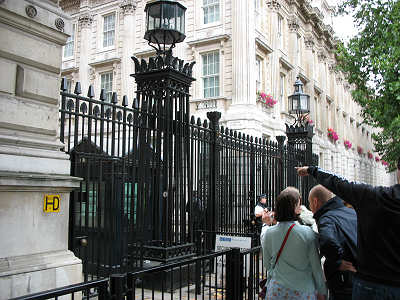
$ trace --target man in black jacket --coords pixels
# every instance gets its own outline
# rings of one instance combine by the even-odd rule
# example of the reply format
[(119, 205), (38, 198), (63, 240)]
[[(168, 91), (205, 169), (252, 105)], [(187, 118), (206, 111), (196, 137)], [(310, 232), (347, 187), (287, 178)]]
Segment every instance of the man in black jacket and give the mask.
[(321, 185), (317, 185), (310, 190), (309, 197), (309, 203), (318, 227), (320, 249), (321, 255), (325, 257), (324, 267), (324, 271), (330, 293), (330, 300), (352, 300), (352, 280), (355, 269), (357, 258), (357, 218), (355, 210), (344, 206), (343, 200)]
[(353, 281), (353, 300), (379, 300), (400, 299), (400, 157), (397, 166), (397, 177), (398, 183), (390, 187), (376, 187), (366, 184), (350, 182), (343, 178), (325, 171), (316, 167), (300, 167), (296, 169), (300, 176), (306, 176), (310, 174), (321, 184), (353, 206), (356, 211), (358, 219), (358, 258), (357, 273)]

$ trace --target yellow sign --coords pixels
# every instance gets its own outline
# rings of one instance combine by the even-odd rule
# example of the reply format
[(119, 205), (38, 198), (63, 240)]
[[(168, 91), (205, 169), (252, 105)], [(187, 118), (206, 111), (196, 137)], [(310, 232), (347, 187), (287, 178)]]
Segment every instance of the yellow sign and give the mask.
[(43, 210), (48, 213), (51, 212), (59, 212), (60, 210), (60, 202), (61, 198), (60, 195), (45, 195), (44, 198), (44, 205)]

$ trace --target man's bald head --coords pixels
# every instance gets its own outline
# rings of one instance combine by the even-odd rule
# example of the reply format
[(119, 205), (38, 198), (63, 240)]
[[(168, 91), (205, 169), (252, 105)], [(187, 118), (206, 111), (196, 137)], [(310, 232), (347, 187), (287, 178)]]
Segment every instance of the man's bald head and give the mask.
[(313, 213), (314, 213), (322, 206), (332, 198), (333, 196), (332, 192), (327, 189), (321, 185), (315, 185), (310, 191), (309, 195), (309, 199), (310, 207)]

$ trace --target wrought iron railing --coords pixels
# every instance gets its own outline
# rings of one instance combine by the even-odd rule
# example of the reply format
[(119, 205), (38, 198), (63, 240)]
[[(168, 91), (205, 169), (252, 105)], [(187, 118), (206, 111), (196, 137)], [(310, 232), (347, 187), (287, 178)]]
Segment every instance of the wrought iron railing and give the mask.
[(100, 300), (107, 300), (111, 298), (108, 291), (109, 279), (102, 279), (100, 280), (80, 283), (42, 292), (27, 295), (11, 299), (12, 300), (32, 300), (53, 299), (57, 299), (62, 296), (62, 300), (69, 296), (69, 299), (87, 299), (92, 298)]
[[(71, 194), (69, 247), (82, 259), (85, 279), (104, 277), (116, 272), (122, 272), (143, 268), (143, 260), (171, 262), (178, 258), (188, 258), (195, 254), (196, 231), (201, 230), (244, 233), (255, 233), (253, 213), (257, 194), (267, 193), (269, 206), (274, 209), (274, 200), (280, 191), (289, 184), (298, 187), (306, 201), (309, 186), (296, 175), (294, 167), (305, 164), (307, 160), (305, 148), (284, 145), (284, 137), (277, 137), (278, 143), (252, 137), (219, 125), (220, 112), (209, 112), (205, 121), (187, 116), (188, 90), (173, 85), (168, 93), (152, 93), (147, 85), (138, 90), (139, 97), (130, 104), (125, 96), (119, 106), (117, 95), (113, 93), (111, 104), (107, 102), (102, 89), (99, 99), (95, 99), (93, 87), (89, 87), (87, 97), (82, 97), (81, 84), (77, 83), (74, 93), (66, 93), (65, 81), (63, 81), (61, 95), (60, 122), (60, 139), (71, 158), (71, 175), (83, 178), (80, 189)], [(175, 104), (165, 109), (168, 102), (164, 96)], [(207, 247), (214, 250), (214, 243), (210, 242)]]

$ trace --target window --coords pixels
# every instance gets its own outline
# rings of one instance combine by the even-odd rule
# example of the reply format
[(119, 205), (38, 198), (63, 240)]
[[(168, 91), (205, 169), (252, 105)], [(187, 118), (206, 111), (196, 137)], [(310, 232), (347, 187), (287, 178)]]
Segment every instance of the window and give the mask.
[(74, 47), (75, 29), (75, 25), (73, 25), (72, 29), (71, 36), (67, 38), (66, 44), (64, 47), (64, 55), (62, 56), (66, 57), (64, 58), (71, 57), (74, 55)]
[(284, 104), (285, 102), (285, 76), (284, 74), (280, 74), (280, 78), (279, 95), (279, 100), (281, 104), (282, 107), (281, 108), (283, 111), (287, 109), (286, 108)]
[(104, 17), (103, 30), (103, 47), (109, 47), (114, 45), (115, 31), (115, 14), (111, 14)]
[(278, 38), (278, 42), (280, 49), (283, 49), (283, 17), (279, 15), (278, 16), (278, 34), (277, 32)]
[(219, 0), (203, 0), (203, 10), (204, 24), (207, 24), (219, 21), (220, 17), (220, 15), (219, 11), (220, 7)]
[(257, 71), (256, 78), (256, 87), (257, 91), (261, 91), (262, 71), (262, 61), (258, 58), (256, 56), (256, 73)]
[(104, 89), (106, 98), (106, 101), (110, 103), (111, 102), (112, 92), (113, 74), (114, 73), (111, 72), (107, 73), (101, 74), (101, 89)]
[(219, 51), (208, 53), (202, 55), (203, 73), (203, 94), (204, 98), (210, 98), (219, 96)]

